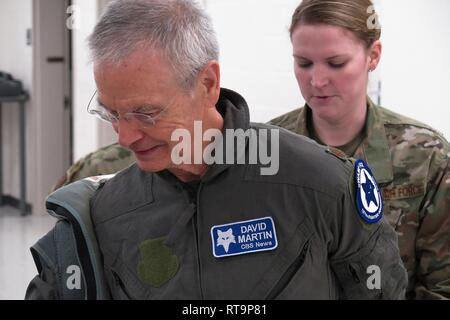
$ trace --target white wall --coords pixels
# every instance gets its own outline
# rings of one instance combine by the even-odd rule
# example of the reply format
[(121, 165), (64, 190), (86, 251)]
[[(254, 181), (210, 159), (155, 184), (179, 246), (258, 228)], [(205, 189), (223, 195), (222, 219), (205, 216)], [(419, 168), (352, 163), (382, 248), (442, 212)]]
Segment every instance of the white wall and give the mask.
[(88, 0), (76, 0), (72, 2), (76, 6), (77, 14), (76, 18), (79, 19), (78, 28), (73, 29), (73, 46), (74, 102), (73, 106), (74, 124), (74, 140), (73, 161), (75, 162), (79, 159), (87, 154), (107, 145), (117, 141), (116, 135), (111, 126), (100, 121), (86, 112), (86, 108), (89, 101), (96, 88), (93, 74), (92, 65), (89, 59), (89, 53), (87, 43), (87, 38), (92, 32), (102, 10), (109, 0), (100, 0), (96, 1)]
[[(32, 22), (32, 0), (1, 0), (0, 7), (0, 42), (1, 46), (0, 55), (0, 70), (11, 73), (14, 77), (22, 81), (26, 90), (31, 91), (32, 75), (32, 47), (26, 44), (26, 31), (31, 28)], [(2, 123), (3, 139), (2, 143), (3, 149), (3, 180), (4, 194), (10, 195), (19, 198), (19, 151), (18, 146), (19, 135), (18, 108), (16, 104), (3, 104), (3, 119)], [(33, 150), (27, 147), (28, 157), (28, 164), (32, 163), (33, 155)], [(31, 111), (31, 102), (26, 105), (26, 113), (27, 121), (30, 117)], [(30, 130), (27, 130), (28, 134), (27, 139), (27, 146), (30, 146)]]
[(74, 147), (73, 154), (74, 161), (93, 151), (99, 147), (98, 142), (98, 132), (97, 128), (98, 124), (97, 120), (86, 112), (87, 105), (96, 88), (93, 76), (91, 64), (89, 62), (88, 48), (86, 40), (94, 28), (98, 15), (98, 10), (97, 1), (87, 0), (76, 0), (72, 2), (77, 7), (75, 19), (80, 19), (76, 22), (77, 28), (73, 29), (73, 112), (73, 133), (74, 137), (73, 146)]
[(249, 104), (252, 122), (263, 122), (302, 105), (304, 101), (300, 94), (292, 69), (293, 64), (291, 48), (288, 31), (292, 13), (298, 4), (298, 0), (206, 0), (206, 7), (212, 18), (218, 37), (221, 50), (221, 56), (222, 86), (236, 90), (244, 96)]
[(383, 105), (396, 111), (426, 123), (443, 132), (448, 140), (450, 137), (450, 100), (447, 96), (450, 90), (450, 0), (381, 0), (382, 6), (381, 19), (384, 49), (381, 63), (383, 88), (382, 93)]

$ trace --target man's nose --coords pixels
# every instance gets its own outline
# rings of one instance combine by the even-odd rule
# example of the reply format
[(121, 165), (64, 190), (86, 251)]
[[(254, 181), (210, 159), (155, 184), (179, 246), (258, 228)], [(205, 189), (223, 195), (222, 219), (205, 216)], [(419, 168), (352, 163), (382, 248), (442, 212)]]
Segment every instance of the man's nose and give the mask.
[(113, 125), (113, 129), (117, 132), (118, 136), (118, 140), (119, 144), (127, 148), (128, 148), (136, 142), (143, 138), (144, 134), (143, 131), (138, 128), (132, 123), (124, 119), (120, 119), (115, 123)]
[(327, 74), (326, 71), (319, 67), (315, 68), (314, 68), (311, 75), (311, 85), (316, 88), (322, 88), (328, 85), (329, 83), (329, 79)]

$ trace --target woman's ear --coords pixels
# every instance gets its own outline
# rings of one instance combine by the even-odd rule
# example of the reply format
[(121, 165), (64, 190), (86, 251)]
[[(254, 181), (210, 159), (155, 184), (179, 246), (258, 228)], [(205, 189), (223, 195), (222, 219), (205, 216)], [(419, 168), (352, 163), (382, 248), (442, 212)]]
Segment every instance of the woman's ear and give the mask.
[(380, 61), (381, 57), (382, 49), (382, 45), (380, 40), (378, 40), (374, 42), (369, 49), (369, 59), (370, 57), (369, 64), (369, 71), (372, 71), (376, 69)]

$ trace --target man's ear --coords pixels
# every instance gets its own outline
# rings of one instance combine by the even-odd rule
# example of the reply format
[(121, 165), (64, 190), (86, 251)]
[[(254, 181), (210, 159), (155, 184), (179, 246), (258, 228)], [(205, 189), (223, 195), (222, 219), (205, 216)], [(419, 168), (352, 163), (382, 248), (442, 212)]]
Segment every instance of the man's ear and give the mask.
[(215, 107), (220, 95), (220, 64), (216, 61), (210, 61), (204, 68), (200, 75), (200, 86), (204, 92), (204, 96), (207, 101), (209, 107)]

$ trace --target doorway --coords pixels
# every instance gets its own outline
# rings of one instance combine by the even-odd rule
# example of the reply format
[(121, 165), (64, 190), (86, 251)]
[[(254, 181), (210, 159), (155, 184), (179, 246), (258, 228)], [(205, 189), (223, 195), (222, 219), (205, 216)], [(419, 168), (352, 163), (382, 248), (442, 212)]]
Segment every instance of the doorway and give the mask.
[(71, 30), (67, 28), (68, 10), (71, 4), (71, 0), (41, 0), (33, 2), (33, 85), (32, 108), (30, 116), (31, 140), (28, 144), (32, 150), (29, 154), (30, 174), (31, 201), (35, 210), (41, 211), (44, 207), (44, 201), (50, 189), (69, 167), (72, 161), (72, 122), (72, 83)]

